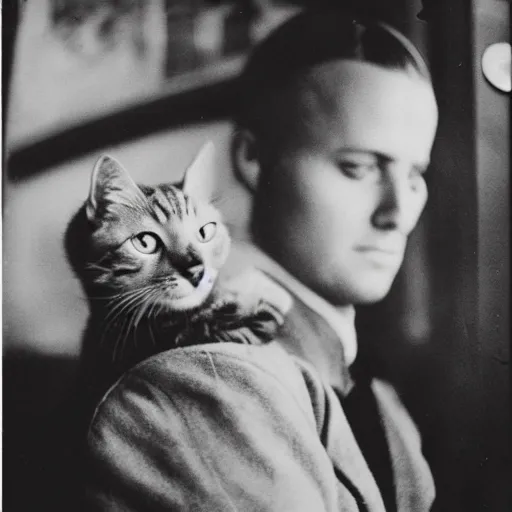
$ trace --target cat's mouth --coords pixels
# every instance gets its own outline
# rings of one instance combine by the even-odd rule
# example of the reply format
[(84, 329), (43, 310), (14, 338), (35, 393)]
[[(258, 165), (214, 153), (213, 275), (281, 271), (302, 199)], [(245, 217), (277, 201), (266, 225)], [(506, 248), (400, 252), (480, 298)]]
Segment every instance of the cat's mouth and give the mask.
[(216, 274), (206, 271), (200, 280), (195, 286), (187, 280), (182, 278), (171, 281), (156, 301), (164, 310), (173, 311), (185, 311), (195, 309), (202, 305), (209, 297), (215, 284), (216, 278)]

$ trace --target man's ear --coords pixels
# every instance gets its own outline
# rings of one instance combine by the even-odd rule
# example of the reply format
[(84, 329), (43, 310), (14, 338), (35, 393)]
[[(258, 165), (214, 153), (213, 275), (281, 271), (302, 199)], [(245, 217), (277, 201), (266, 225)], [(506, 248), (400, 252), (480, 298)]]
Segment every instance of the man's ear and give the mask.
[(234, 172), (238, 178), (252, 194), (257, 190), (261, 172), (261, 168), (256, 138), (248, 129), (237, 129), (233, 135), (231, 149), (231, 154)]

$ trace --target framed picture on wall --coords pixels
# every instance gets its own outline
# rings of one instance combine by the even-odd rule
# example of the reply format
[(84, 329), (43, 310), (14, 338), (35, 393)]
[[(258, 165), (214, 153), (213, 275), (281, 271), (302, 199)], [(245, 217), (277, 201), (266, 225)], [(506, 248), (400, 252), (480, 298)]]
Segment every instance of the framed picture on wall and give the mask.
[(236, 1), (232, 0), (210, 1), (181, 1), (166, 1), (167, 29), (168, 40), (165, 67), (166, 83), (171, 87), (175, 84), (186, 84), (191, 87), (199, 85), (203, 82), (231, 76), (238, 72), (246, 54), (253, 46), (298, 9), (289, 3), (264, 1)]
[(220, 115), (230, 98), (223, 87), (237, 76), (250, 49), (274, 28), (300, 9), (293, 2), (264, 0), (26, 0), (20, 3), (20, 13), (15, 45), (6, 123), (6, 148), (10, 157), (9, 172), (14, 178), (42, 167), (49, 158), (54, 160), (90, 150), (101, 137), (101, 143), (139, 136), (154, 130)]

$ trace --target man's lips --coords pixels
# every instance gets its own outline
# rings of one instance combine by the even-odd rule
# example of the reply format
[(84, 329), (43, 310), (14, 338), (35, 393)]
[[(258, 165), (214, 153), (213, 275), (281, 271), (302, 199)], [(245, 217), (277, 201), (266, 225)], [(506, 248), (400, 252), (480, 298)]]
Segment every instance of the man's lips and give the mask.
[(384, 265), (385, 266), (390, 265), (394, 266), (398, 262), (400, 262), (403, 255), (403, 250), (395, 245), (393, 246), (370, 245), (369, 245), (355, 247), (357, 252), (378, 266)]
[(357, 246), (356, 251), (364, 253), (380, 253), (395, 256), (402, 254), (402, 248), (395, 245), (392, 246), (390, 245), (365, 245), (361, 246)]

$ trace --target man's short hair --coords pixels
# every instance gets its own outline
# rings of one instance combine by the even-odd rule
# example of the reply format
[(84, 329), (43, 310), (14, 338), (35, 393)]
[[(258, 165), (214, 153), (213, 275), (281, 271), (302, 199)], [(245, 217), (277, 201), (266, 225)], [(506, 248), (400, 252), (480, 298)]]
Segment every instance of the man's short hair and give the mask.
[(275, 114), (282, 100), (276, 98), (278, 92), (284, 90), (297, 81), (313, 67), (330, 61), (349, 60), (375, 64), (388, 69), (395, 69), (421, 76), (430, 82), (430, 76), (426, 64), (413, 44), (403, 35), (383, 22), (365, 15), (359, 15), (345, 9), (305, 10), (296, 15), (273, 31), (251, 54), (239, 79), (236, 110), (234, 120), (237, 127), (250, 129), (256, 136), (261, 131), (267, 129), (269, 122)]

